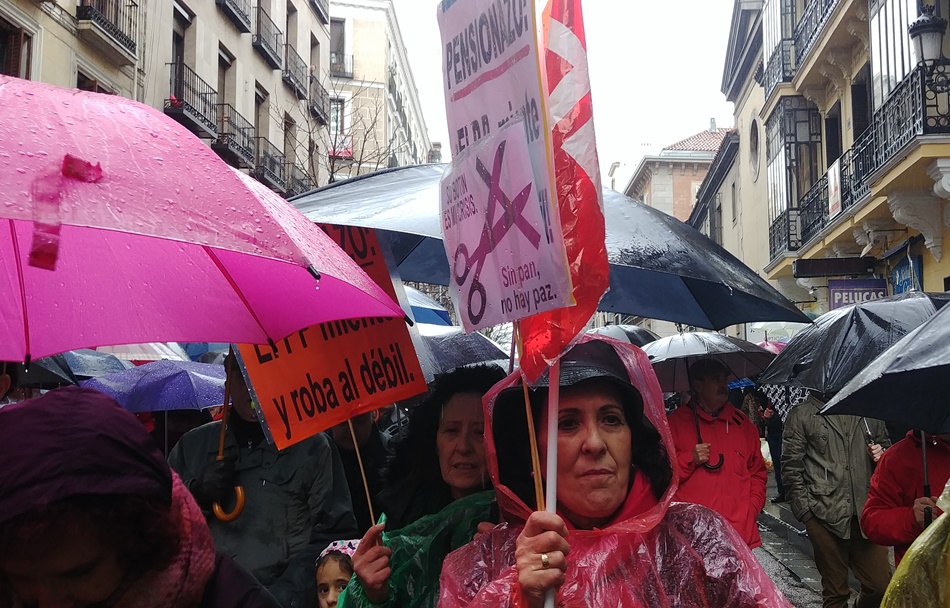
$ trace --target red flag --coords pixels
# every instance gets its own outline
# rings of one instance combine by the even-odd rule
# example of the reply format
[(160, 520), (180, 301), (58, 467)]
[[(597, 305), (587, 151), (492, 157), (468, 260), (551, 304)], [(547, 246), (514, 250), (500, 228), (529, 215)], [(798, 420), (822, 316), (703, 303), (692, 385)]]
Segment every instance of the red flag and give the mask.
[(609, 268), (606, 251), (599, 168), (596, 147), (581, 0), (549, 0), (543, 15), (544, 45), (544, 66), (548, 96), (548, 112), (551, 119), (555, 177), (560, 218), (571, 274), (576, 305), (528, 317), (521, 322), (524, 353), (520, 363), (522, 371), (529, 381), (533, 380), (574, 341), (594, 313), (609, 284)]

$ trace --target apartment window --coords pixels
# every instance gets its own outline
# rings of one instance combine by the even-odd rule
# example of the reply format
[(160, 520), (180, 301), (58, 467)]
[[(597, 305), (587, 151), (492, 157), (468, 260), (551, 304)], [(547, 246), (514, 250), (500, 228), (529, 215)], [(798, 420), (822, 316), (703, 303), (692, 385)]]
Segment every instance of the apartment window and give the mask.
[(114, 92), (101, 85), (99, 81), (86, 75), (81, 71), (77, 71), (77, 83), (76, 87), (80, 90), (105, 94), (114, 94)]
[(229, 103), (233, 105), (236, 99), (236, 89), (232, 70), (234, 58), (225, 48), (219, 47), (218, 59), (217, 84), (218, 101), (221, 103)]
[(730, 190), (730, 204), (733, 224), (736, 225), (738, 218), (738, 210), (737, 189), (736, 182), (732, 182)]
[(256, 84), (255, 91), (255, 110), (254, 121), (255, 133), (260, 137), (268, 138), (269, 134), (269, 96), (266, 90), (262, 88), (259, 84)]
[(291, 48), (296, 50), (298, 47), (298, 39), (297, 35), (298, 25), (298, 12), (296, 8), (292, 3), (288, 2), (286, 9), (287, 14), (285, 24), (285, 41)]
[(345, 103), (343, 99), (336, 98), (330, 100), (329, 125), (329, 130), (332, 135), (339, 135), (343, 133), (344, 127), (344, 113)]
[(871, 0), (871, 16), (869, 21), (872, 75), (872, 97), (875, 111), (880, 108), (891, 92), (918, 64), (908, 33), (908, 25), (918, 17), (917, 0)]
[(320, 81), (322, 74), (320, 73), (321, 59), (320, 55), (321, 51), (320, 44), (317, 38), (311, 33), (310, 48), (310, 75)]
[(0, 74), (27, 79), (31, 78), (30, 68), (32, 60), (32, 36), (26, 31), (0, 18)]
[[(713, 233), (711, 237), (717, 244), (722, 245), (723, 239), (723, 217), (721, 196), (717, 195), (715, 202), (715, 211), (714, 224), (712, 228)], [(733, 196), (734, 194), (734, 185), (733, 183)]]
[(788, 209), (797, 207), (797, 202), (812, 186), (823, 173), (824, 166), (821, 161), (822, 149), (822, 119), (817, 107), (802, 97), (783, 97), (766, 123), (769, 221), (773, 222)]
[(287, 163), (294, 163), (296, 159), (297, 133), (297, 126), (294, 120), (288, 114), (284, 119), (284, 124), (283, 128), (284, 134), (284, 155)]
[(342, 55), (345, 54), (345, 21), (338, 19), (331, 19), (331, 52)]
[(763, 9), (763, 56), (767, 62), (780, 45), (783, 39), (789, 39), (793, 37), (796, 25), (797, 15), (795, 0), (766, 0)]

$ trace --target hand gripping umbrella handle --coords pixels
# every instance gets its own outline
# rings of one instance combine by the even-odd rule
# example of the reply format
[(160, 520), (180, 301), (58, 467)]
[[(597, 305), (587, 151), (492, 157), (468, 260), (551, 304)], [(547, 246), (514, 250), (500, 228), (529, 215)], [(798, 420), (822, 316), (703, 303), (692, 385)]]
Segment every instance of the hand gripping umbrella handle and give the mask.
[[(221, 430), (219, 440), (219, 449), (217, 457), (218, 461), (224, 460), (224, 452), (226, 437), (227, 424), (230, 401), (229, 389), (231, 376), (235, 365), (234, 360), (233, 350), (229, 349), (229, 363), (227, 367), (221, 425)], [(214, 502), (212, 506), (215, 516), (221, 521), (226, 523), (234, 520), (242, 513), (245, 503), (245, 494), (243, 486), (234, 486), (236, 500), (235, 507), (230, 513), (225, 511), (219, 502)]]
[[(710, 464), (708, 461), (702, 465), (709, 470), (716, 470), (722, 467), (724, 462), (724, 456), (720, 452), (718, 462), (715, 464)], [(702, 438), (698, 414), (694, 406), (693, 411), (698, 443), (704, 443)]]

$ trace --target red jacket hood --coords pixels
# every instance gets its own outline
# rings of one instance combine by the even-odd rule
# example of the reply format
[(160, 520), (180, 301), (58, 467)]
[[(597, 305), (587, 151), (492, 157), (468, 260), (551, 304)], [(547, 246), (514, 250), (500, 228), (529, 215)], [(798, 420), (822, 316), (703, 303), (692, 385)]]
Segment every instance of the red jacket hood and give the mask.
[[(658, 430), (674, 473), (669, 486), (658, 502), (653, 495), (645, 476), (639, 473), (634, 475), (631, 489), (624, 503), (603, 531), (643, 533), (655, 527), (664, 517), (677, 487), (677, 478), (674, 457), (674, 448), (659, 384), (647, 355), (638, 347), (602, 336), (583, 336), (577, 343), (599, 340), (611, 345), (623, 363), (632, 385), (642, 396), (644, 417)], [(514, 472), (508, 470), (500, 471), (499, 456), (496, 446), (496, 434), (512, 429), (513, 435), (501, 438), (504, 453), (514, 450), (530, 453), (527, 432), (522, 430), (525, 418), (523, 402), (516, 408), (496, 408), (495, 404), (500, 393), (506, 389), (522, 385), (520, 373), (516, 371), (486, 394), (483, 400), (486, 421), (493, 421), (485, 429), (486, 458), (501, 510), (507, 522), (524, 523), (533, 510), (518, 495), (509, 482), (514, 478), (531, 483), (531, 466), (528, 458), (517, 460), (517, 467), (526, 470)], [(510, 460), (503, 458), (502, 467), (511, 467)], [(537, 434), (543, 433), (545, 429), (536, 429)], [(589, 531), (577, 531), (582, 535)], [(521, 487), (522, 495), (526, 487)]]

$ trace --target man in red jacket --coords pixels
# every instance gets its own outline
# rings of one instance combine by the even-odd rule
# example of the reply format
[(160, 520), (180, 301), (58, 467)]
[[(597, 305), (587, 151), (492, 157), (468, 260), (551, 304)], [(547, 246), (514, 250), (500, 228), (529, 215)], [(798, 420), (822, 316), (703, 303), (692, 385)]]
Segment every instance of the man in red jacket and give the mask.
[(702, 359), (689, 366), (689, 378), (695, 397), (689, 406), (682, 406), (669, 415), (669, 421), (676, 450), (680, 485), (674, 500), (704, 505), (719, 513), (733, 525), (751, 549), (762, 545), (756, 519), (766, 502), (767, 469), (762, 457), (758, 430), (750, 419), (728, 402), (728, 370), (721, 362), (711, 359)]
[[(934, 520), (941, 512), (936, 505), (936, 496), (921, 496), (924, 484), (921, 440), (919, 431), (909, 431), (906, 437), (884, 452), (872, 477), (868, 498), (860, 519), (861, 527), (868, 539), (877, 544), (895, 547), (895, 561), (897, 565), (910, 545), (924, 529), (924, 508), (932, 508)], [(929, 481), (933, 492), (940, 492), (950, 478), (950, 434), (936, 435), (927, 435), (927, 456)]]

